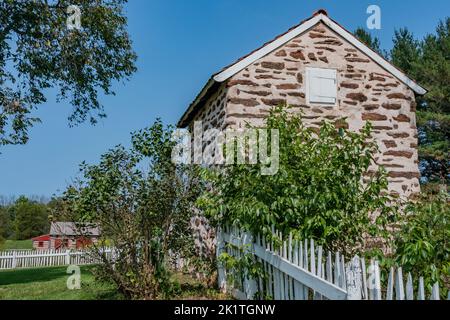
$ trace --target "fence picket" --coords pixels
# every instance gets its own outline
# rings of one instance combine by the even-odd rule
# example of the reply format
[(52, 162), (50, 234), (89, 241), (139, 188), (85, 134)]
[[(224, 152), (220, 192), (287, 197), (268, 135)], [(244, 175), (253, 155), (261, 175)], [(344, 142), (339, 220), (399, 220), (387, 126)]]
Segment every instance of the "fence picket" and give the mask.
[(341, 255), (341, 259), (340, 263), (341, 263), (340, 269), (341, 273), (341, 282), (340, 287), (346, 290), (346, 280), (345, 263), (345, 259), (343, 255)]
[(326, 279), (331, 283), (333, 283), (332, 270), (332, 256), (331, 252), (328, 252), (326, 266)]
[(431, 300), (440, 300), (439, 284), (438, 282), (433, 285), (432, 290)]
[(293, 263), (298, 266), (300, 266), (299, 259), (299, 248), (298, 244), (299, 244), (298, 240), (295, 240), (294, 244), (293, 253)]
[(409, 300), (409, 301), (414, 300), (413, 283), (412, 277), (411, 273), (408, 273), (406, 287), (406, 299)]
[[(308, 261), (308, 242), (305, 238), (303, 250), (303, 268), (308, 271), (309, 266)], [(304, 300), (308, 300), (309, 298), (309, 290), (307, 286), (304, 286), (303, 289), (303, 294)]]
[(394, 269), (395, 268), (391, 267), (390, 272), (388, 278), (388, 284), (387, 291), (386, 300), (393, 300), (394, 282)]
[(400, 266), (397, 270), (396, 279), (396, 285), (395, 283), (396, 289), (396, 300), (403, 300), (405, 299), (404, 290), (403, 278), (402, 269)]
[(305, 300), (304, 295), (304, 290), (303, 285), (299, 282), (295, 280), (294, 281), (294, 290), (295, 300)]
[(283, 296), (282, 300), (289, 300), (289, 295), (288, 290), (289, 292), (288, 276), (284, 273), (282, 273), (283, 285)]
[(317, 275), (321, 277), (322, 277), (322, 269), (323, 271), (322, 262), (322, 250), (323, 250), (322, 246), (320, 246), (318, 247), (317, 262)]
[(304, 263), (303, 267), (305, 270), (309, 270), (308, 259), (308, 244), (307, 240), (305, 240), (304, 245), (304, 253), (303, 251), (304, 259)]
[(310, 260), (311, 270), (310, 270), (312, 274), (316, 274), (316, 269), (315, 252), (315, 248), (314, 241), (315, 240), (311, 239), (310, 244)]
[(360, 261), (359, 257), (355, 256), (349, 263), (349, 264), (345, 271), (346, 275), (347, 300), (362, 300), (362, 273)]
[(293, 250), (292, 239), (293, 241), (292, 237), (292, 233), (289, 234), (288, 243), (288, 259), (291, 263), (293, 260), (293, 253), (292, 255)]
[(361, 264), (362, 274), (363, 295), (363, 299), (368, 300), (369, 300), (368, 290), (367, 283), (367, 276), (366, 272), (367, 272), (365, 260), (366, 259), (362, 258), (360, 260)]
[(280, 279), (279, 272), (276, 268), (274, 271), (274, 296), (275, 300), (279, 300), (281, 299), (280, 290)]
[[(256, 260), (263, 266), (265, 277), (253, 279), (243, 276), (243, 281), (237, 281), (232, 291), (237, 299), (252, 299), (259, 290), (259, 298), (271, 297), (277, 300), (292, 300), (351, 299), (390, 300), (394, 299), (401, 300), (413, 300), (416, 296), (418, 300), (425, 300), (425, 294), (423, 277), (419, 278), (418, 294), (414, 294), (414, 284), (412, 274), (408, 273), (405, 284), (401, 266), (397, 268), (390, 268), (387, 280), (386, 295), (382, 294), (380, 265), (376, 259), (371, 259), (368, 274), (365, 260), (356, 256), (346, 264), (344, 255), (338, 253), (324, 252), (322, 246), (318, 246), (312, 239), (300, 241), (293, 238), (292, 234), (285, 236), (273, 228), (273, 237), (270, 242), (264, 237), (258, 236), (253, 239), (250, 234), (245, 233), (233, 226), (229, 234), (218, 235), (218, 246), (225, 246), (228, 253), (238, 258), (243, 255), (241, 251), (234, 249), (240, 245), (251, 243), (251, 247), (244, 245), (246, 252), (254, 254)], [(21, 256), (16, 255), (16, 262), (25, 265), (31, 262), (45, 265), (49, 259), (64, 264), (67, 252), (61, 251), (38, 257), (32, 257), (29, 253), (25, 253)], [(93, 258), (80, 252), (70, 252), (71, 262), (90, 263), (94, 262)], [(13, 254), (0, 253), (0, 266), (13, 263)], [(439, 286), (437, 282), (432, 289), (430, 299), (439, 300)], [(224, 269), (225, 278), (229, 273)], [(112, 250), (109, 255), (114, 256)]]
[[(56, 266), (69, 265), (72, 263), (80, 265), (93, 264), (97, 262), (96, 260), (91, 257), (88, 250), (73, 251), (67, 250), (52, 250), (47, 250), (38, 251), (30, 250), (26, 251), (22, 250), (17, 250), (9, 252), (0, 252), (0, 270), (8, 269), (31, 268), (36, 268)], [(110, 253), (112, 249), (108, 247), (105, 252)]]
[(375, 300), (382, 300), (381, 285), (381, 277), (380, 272), (379, 263), (376, 259), (375, 261)]
[(304, 252), (303, 245), (302, 241), (298, 241), (299, 245), (299, 265), (302, 269), (304, 266)]
[(334, 284), (338, 286), (339, 286), (341, 274), (340, 276), (340, 261), (339, 252), (336, 252), (335, 255), (334, 273)]
[(381, 300), (382, 298), (381, 294), (381, 290), (380, 271), (378, 261), (377, 261), (373, 259), (371, 262), (370, 271), (370, 277), (371, 281), (370, 286), (370, 299), (373, 300)]

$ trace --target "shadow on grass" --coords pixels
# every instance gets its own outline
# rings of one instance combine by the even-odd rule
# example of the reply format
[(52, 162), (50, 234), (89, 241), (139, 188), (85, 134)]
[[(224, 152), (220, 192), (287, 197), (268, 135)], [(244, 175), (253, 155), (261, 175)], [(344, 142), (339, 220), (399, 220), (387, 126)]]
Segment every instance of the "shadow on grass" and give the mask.
[[(34, 269), (19, 269), (3, 271), (0, 272), (0, 286), (5, 285), (20, 284), (34, 282), (45, 282), (55, 280), (61, 278), (66, 278), (70, 275), (66, 273), (67, 267), (65, 266), (63, 267), (36, 268)], [(81, 272), (90, 272), (92, 268), (91, 266), (85, 266), (81, 268)]]
[(185, 274), (178, 273), (173, 275), (172, 280), (174, 287), (171, 299), (174, 300), (229, 300), (231, 297), (227, 295), (220, 292), (217, 288), (213, 288), (209, 286), (203, 281), (196, 279), (189, 275)]
[(97, 293), (95, 295), (95, 299), (98, 300), (116, 301), (117, 300), (125, 300), (125, 299), (121, 294), (116, 291), (111, 289), (111, 290), (106, 291)]
[(20, 284), (34, 282), (44, 282), (53, 280), (64, 277), (67, 277), (66, 267), (54, 267), (56, 268), (34, 269), (23, 269), (4, 271), (0, 272), (0, 285)]

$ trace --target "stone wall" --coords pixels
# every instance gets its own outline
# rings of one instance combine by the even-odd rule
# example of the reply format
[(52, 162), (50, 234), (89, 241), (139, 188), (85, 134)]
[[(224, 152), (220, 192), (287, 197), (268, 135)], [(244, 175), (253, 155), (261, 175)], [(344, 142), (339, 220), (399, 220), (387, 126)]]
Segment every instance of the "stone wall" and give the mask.
[(191, 131), (194, 121), (203, 121), (203, 130), (205, 131), (212, 128), (216, 128), (222, 130), (226, 128), (228, 124), (226, 121), (226, 98), (228, 90), (225, 85), (222, 85), (218, 91), (213, 95), (209, 98), (202, 108), (200, 112), (198, 112), (189, 126)]
[[(385, 166), (389, 173), (389, 188), (392, 194), (404, 197), (411, 197), (420, 191), (417, 147), (418, 141), (415, 112), (416, 108), (414, 92), (345, 40), (321, 23), (313, 28), (257, 61), (228, 80), (215, 96), (211, 97), (201, 113), (194, 120), (205, 120), (204, 128), (244, 127), (247, 121), (257, 125), (262, 125), (270, 109), (280, 103), (292, 105), (295, 110), (302, 110), (304, 114), (304, 121), (311, 126), (318, 126), (324, 118), (336, 122), (337, 126), (344, 126), (354, 131), (360, 130), (367, 121), (372, 121), (374, 128), (373, 138), (379, 143), (380, 153), (377, 157), (377, 163)], [(315, 104), (307, 105), (305, 87), (305, 70), (307, 66), (336, 69), (338, 74), (338, 101), (337, 106)], [(337, 120), (347, 117), (346, 123)]]
[[(189, 125), (189, 129), (192, 134), (194, 131), (193, 126), (195, 121), (201, 121), (203, 125), (202, 127), (203, 133), (209, 129), (215, 129), (222, 130), (226, 129), (229, 125), (227, 122), (226, 111), (226, 99), (228, 91), (225, 84), (223, 84), (216, 93), (211, 96), (206, 102), (200, 112), (197, 113)], [(203, 151), (208, 150), (204, 155), (208, 154), (206, 161), (214, 161), (216, 152), (215, 148), (215, 144), (211, 144), (211, 141), (214, 141), (214, 137), (206, 137), (202, 147)], [(194, 150), (192, 150), (192, 157), (195, 162), (194, 155)]]
[[(377, 158), (378, 164), (384, 165), (389, 172), (390, 182), (390, 189), (392, 193), (408, 197), (419, 191), (419, 180), (416, 119), (415, 114), (415, 97), (411, 89), (388, 73), (369, 58), (324, 25), (319, 25), (291, 41), (237, 74), (228, 81), (227, 108), (227, 122), (242, 127), (247, 120), (261, 125), (270, 108), (281, 103), (286, 103), (304, 112), (304, 121), (313, 126), (319, 125), (323, 119), (334, 121), (347, 116), (347, 123), (337, 123), (338, 126), (343, 125), (354, 131), (360, 130), (368, 120), (374, 124), (374, 137), (379, 144), (381, 152)], [(316, 104), (307, 106), (305, 87), (305, 70), (307, 66), (337, 69), (338, 73), (338, 103), (336, 107)]]

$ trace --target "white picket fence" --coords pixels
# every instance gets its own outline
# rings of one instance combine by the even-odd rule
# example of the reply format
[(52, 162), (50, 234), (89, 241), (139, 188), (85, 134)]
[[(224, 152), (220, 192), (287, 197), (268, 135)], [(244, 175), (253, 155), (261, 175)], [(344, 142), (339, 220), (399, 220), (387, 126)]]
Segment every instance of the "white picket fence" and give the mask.
[[(439, 300), (439, 284), (435, 284), (430, 292), (426, 292), (423, 279), (419, 279), (417, 289), (415, 291), (411, 274), (407, 275), (405, 283), (401, 267), (391, 269), (389, 274), (387, 288), (383, 289), (381, 285), (380, 268), (378, 261), (374, 260), (367, 265), (365, 259), (356, 257), (346, 264), (344, 257), (339, 253), (324, 252), (323, 247), (315, 245), (313, 240), (309, 241), (294, 241), (292, 235), (283, 240), (281, 246), (275, 246), (271, 243), (267, 243), (264, 238), (252, 236), (233, 227), (226, 227), (218, 231), (217, 246), (217, 253), (218, 257), (224, 252), (236, 258), (241, 258), (247, 254), (251, 254), (263, 266), (265, 277), (253, 279), (244, 274), (236, 274), (236, 270), (226, 270), (224, 263), (219, 263), (219, 284), (222, 289), (242, 300), (259, 298), (264, 299), (270, 297), (276, 300), (384, 300)], [(274, 231), (278, 238), (282, 239), (281, 233)]]
[[(14, 251), (8, 251), (0, 252), (0, 270), (24, 268), (33, 268), (57, 266), (76, 265), (84, 265), (95, 264), (99, 262), (97, 258), (93, 256), (91, 251), (87, 250), (79, 250), (75, 251), (69, 250), (44, 250), (40, 251), (24, 250), (16, 250)], [(113, 253), (112, 248), (102, 248), (101, 250), (105, 253), (107, 258), (111, 257)]]

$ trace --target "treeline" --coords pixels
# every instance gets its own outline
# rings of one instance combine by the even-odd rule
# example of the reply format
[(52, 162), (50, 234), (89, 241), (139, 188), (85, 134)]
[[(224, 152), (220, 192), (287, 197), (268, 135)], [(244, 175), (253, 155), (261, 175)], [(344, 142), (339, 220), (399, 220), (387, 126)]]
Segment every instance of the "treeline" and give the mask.
[(6, 239), (21, 240), (26, 240), (40, 235), (47, 234), (50, 226), (49, 217), (53, 203), (52, 201), (47, 202), (44, 197), (33, 197), (29, 198), (22, 196), (12, 201), (10, 200), (14, 198), (1, 197), (2, 201), (0, 204), (0, 242)]
[(420, 167), (424, 183), (437, 184), (441, 186), (449, 185), (450, 179), (450, 16), (437, 24), (435, 32), (427, 35), (422, 39), (416, 38), (414, 34), (406, 28), (395, 30), (392, 49), (388, 52), (381, 49), (379, 39), (370, 35), (363, 28), (359, 28), (355, 33), (359, 39), (381, 54), (427, 89), (428, 93), (422, 97), (417, 97), (417, 123), (419, 134), (419, 147)]

